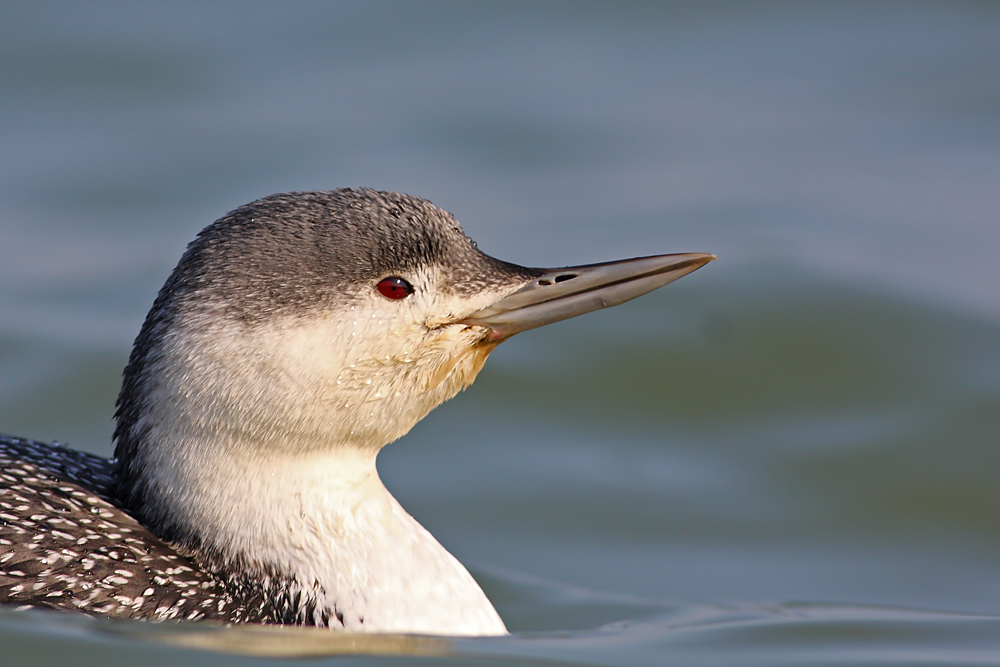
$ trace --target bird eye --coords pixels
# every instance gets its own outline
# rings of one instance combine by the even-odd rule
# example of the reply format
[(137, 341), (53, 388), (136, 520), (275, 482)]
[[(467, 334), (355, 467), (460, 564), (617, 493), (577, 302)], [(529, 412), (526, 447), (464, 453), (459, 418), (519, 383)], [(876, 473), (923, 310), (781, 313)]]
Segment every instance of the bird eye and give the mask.
[(397, 277), (389, 277), (380, 281), (377, 286), (377, 290), (386, 298), (394, 300), (402, 299), (410, 295), (414, 291), (412, 286), (404, 279)]

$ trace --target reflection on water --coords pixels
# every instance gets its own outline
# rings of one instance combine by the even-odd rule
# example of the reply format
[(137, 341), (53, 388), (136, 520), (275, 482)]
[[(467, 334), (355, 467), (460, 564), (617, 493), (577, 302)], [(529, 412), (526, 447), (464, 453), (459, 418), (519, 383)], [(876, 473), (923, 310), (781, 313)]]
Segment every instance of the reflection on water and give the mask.
[(191, 649), (255, 656), (282, 658), (298, 658), (324, 656), (359, 655), (444, 656), (453, 651), (453, 641), (447, 638), (382, 634), (339, 633), (321, 629), (260, 626), (222, 627), (209, 627), (205, 624), (160, 625), (140, 623), (106, 625), (102, 631), (119, 633), (125, 637)]
[(386, 485), (481, 581), (515, 635), (487, 640), (329, 637), (307, 632), (97, 622), (66, 615), (0, 613), (2, 656), (13, 663), (245, 664), (246, 656), (363, 654), (366, 665), (399, 652), (449, 664), (581, 662), (607, 664), (967, 664), (995, 661), (1000, 607), (1000, 448), (1000, 274), (997, 270), (1000, 143), (1000, 11), (988, 4), (742, 6), (689, 4), (429, 4), (371, 7), (364, 3), (129, 7), (29, 3), (0, 11), (0, 169), (0, 430), (109, 454), (113, 401), (132, 338), (161, 283), (198, 229), (239, 204), (276, 191), (366, 185), (412, 192), (453, 211), (487, 253), (526, 265), (558, 266), (663, 252), (712, 251), (721, 261), (670, 287), (624, 306), (519, 336), (498, 349), (474, 387), (437, 411), (379, 457)]

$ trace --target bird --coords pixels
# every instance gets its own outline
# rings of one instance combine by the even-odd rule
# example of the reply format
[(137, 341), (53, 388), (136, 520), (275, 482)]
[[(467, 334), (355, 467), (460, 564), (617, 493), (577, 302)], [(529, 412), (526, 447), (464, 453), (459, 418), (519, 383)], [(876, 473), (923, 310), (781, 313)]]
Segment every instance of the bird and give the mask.
[(0, 435), (0, 604), (21, 608), (52, 608), (114, 618), (317, 626), (336, 630), (469, 636), (506, 634), (505, 623), (467, 569), (399, 505), (380, 480), (375, 462), (380, 449), (403, 435), (435, 407), (470, 385), (495, 347), (520, 332), (627, 301), (690, 273), (717, 258), (705, 253), (672, 254), (556, 269), (528, 268), (496, 259), (479, 250), (452, 215), (419, 197), (364, 188), (274, 194), (235, 209), (202, 230), (190, 244), (155, 299), (131, 350), (116, 403), (113, 458), (107, 459), (60, 445)]

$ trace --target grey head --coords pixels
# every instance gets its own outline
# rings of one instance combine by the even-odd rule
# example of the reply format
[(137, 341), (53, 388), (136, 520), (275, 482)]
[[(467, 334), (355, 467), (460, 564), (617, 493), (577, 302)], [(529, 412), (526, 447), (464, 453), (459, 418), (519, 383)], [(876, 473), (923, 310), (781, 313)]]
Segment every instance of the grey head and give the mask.
[(238, 330), (250, 334), (276, 322), (303, 321), (360, 306), (378, 282), (386, 277), (413, 276), (432, 266), (441, 278), (435, 287), (460, 299), (483, 294), (501, 294), (513, 291), (543, 272), (497, 260), (480, 251), (452, 215), (419, 197), (367, 189), (340, 189), (330, 191), (279, 193), (242, 206), (200, 231), (159, 293), (141, 328), (123, 375), (122, 387), (117, 401), (115, 439), (119, 498), (169, 539), (180, 537), (177, 528), (151, 507), (158, 499), (150, 496), (148, 448), (157, 446), (152, 439), (162, 425), (149, 417), (157, 410), (154, 401), (177, 401), (163, 390), (164, 376), (174, 373), (164, 348), (170, 339), (210, 331)]
[[(343, 189), (273, 195), (239, 208), (204, 229), (191, 244), (158, 295), (137, 338), (125, 372), (116, 412), (116, 493), (128, 510), (162, 537), (224, 566), (266, 565), (274, 542), (240, 545), (242, 525), (260, 510), (245, 500), (261, 483), (261, 470), (291, 470), (289, 460), (335, 449), (347, 469), (354, 458), (367, 456), (403, 434), (433, 408), (470, 384), (495, 346), (515, 333), (631, 299), (692, 272), (715, 257), (701, 254), (667, 255), (555, 270), (526, 268), (498, 260), (481, 252), (451, 215), (420, 198), (388, 192)], [(385, 280), (392, 281), (403, 293), (380, 291)], [(245, 506), (245, 520), (224, 508)]]

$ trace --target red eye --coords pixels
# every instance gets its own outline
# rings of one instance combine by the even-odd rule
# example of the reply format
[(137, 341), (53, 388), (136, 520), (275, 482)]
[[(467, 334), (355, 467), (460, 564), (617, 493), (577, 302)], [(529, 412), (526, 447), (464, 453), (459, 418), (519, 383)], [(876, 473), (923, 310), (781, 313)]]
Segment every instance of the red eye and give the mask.
[(384, 296), (389, 299), (397, 300), (407, 297), (413, 292), (413, 288), (408, 282), (401, 278), (397, 277), (389, 277), (380, 281), (377, 286), (378, 291)]

